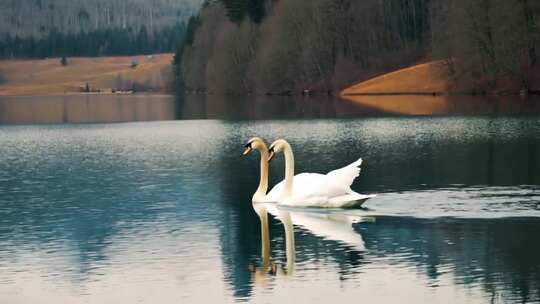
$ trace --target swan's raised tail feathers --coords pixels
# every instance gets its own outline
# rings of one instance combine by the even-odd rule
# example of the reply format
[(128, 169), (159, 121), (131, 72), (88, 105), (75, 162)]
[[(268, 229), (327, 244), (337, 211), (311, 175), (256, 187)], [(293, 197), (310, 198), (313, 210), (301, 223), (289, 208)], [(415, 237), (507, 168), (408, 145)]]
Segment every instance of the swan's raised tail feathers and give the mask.
[(351, 186), (355, 178), (359, 176), (360, 172), (360, 167), (363, 161), (361, 157), (358, 160), (342, 168), (334, 170), (328, 173), (327, 176), (337, 183), (343, 185), (347, 187)]
[(353, 166), (354, 167), (360, 167), (363, 161), (362, 158), (359, 158), (358, 160), (348, 165), (347, 167)]

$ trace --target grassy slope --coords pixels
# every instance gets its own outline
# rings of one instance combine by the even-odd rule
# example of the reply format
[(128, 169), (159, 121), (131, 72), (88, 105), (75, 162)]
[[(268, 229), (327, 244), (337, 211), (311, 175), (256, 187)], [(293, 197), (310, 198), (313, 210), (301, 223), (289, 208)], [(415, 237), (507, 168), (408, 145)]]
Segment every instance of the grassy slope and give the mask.
[(399, 70), (379, 76), (352, 86), (342, 91), (340, 95), (357, 94), (381, 94), (404, 93), (440, 93), (449, 91), (449, 83), (447, 77), (447, 69), (441, 62), (436, 61), (417, 65)]
[[(445, 66), (440, 61), (434, 61), (405, 68), (364, 81), (345, 89), (340, 94), (346, 99), (365, 106), (381, 110), (390, 113), (410, 115), (430, 115), (438, 113), (446, 113), (450, 105), (447, 96), (416, 96), (412, 98), (406, 95), (384, 96), (375, 96), (379, 94), (420, 94), (443, 93), (451, 91), (447, 76), (448, 72)], [(373, 96), (363, 96), (365, 95), (374, 94)]]
[[(109, 57), (87, 58), (68, 58), (69, 65), (61, 66), (59, 58), (39, 60), (0, 60), (0, 73), (5, 78), (5, 82), (0, 86), (0, 96), (29, 95), (36, 95), (80, 92), (87, 82), (91, 88), (109, 92), (111, 88), (128, 87), (133, 82), (162, 90), (166, 89), (171, 80), (172, 74), (171, 68), (172, 54), (159, 54), (150, 59), (144, 56)], [(131, 68), (131, 63), (134, 58), (138, 59), (139, 65), (135, 68)]]

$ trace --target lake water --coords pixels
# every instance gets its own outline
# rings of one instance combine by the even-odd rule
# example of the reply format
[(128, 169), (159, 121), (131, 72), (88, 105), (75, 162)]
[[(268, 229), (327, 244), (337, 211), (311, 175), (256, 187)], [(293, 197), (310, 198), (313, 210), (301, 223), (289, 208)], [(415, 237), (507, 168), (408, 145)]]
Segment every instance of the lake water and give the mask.
[[(275, 303), (345, 303), (365, 301), (375, 303), (540, 303), (540, 118), (537, 103), (526, 99), (513, 104), (486, 101), (450, 107), (455, 110), (408, 115), (402, 106), (399, 110), (340, 101), (316, 103), (301, 99), (291, 111), (281, 111), (286, 120), (250, 120), (278, 116), (284, 103), (279, 101), (265, 112), (263, 103), (233, 111), (243, 103), (221, 106), (215, 101), (174, 103), (174, 117), (227, 118), (106, 124), (0, 125), (0, 303)], [(364, 163), (361, 175), (352, 186), (356, 191), (379, 195), (359, 210), (279, 209), (272, 205), (252, 205), (250, 199), (258, 183), (258, 155), (241, 156), (245, 141), (255, 134), (270, 141), (285, 136), (294, 147), (297, 171), (326, 172), (363, 157)], [(271, 164), (271, 184), (283, 179), (283, 158), (280, 154)], [(300, 119), (296, 118), (335, 117), (330, 119)]]
[(540, 96), (532, 96), (528, 98), (522, 98), (518, 96), (481, 97), (467, 96), (347, 96), (348, 100), (323, 96), (306, 97), (272, 96), (243, 96), (189, 95), (181, 99), (168, 95), (124, 94), (75, 94), (54, 96), (0, 96), (0, 124), (47, 124), (70, 123), (94, 123), (173, 120), (178, 119), (215, 119), (240, 120), (297, 119), (340, 118), (416, 116), (472, 116), (485, 115), (540, 116)]

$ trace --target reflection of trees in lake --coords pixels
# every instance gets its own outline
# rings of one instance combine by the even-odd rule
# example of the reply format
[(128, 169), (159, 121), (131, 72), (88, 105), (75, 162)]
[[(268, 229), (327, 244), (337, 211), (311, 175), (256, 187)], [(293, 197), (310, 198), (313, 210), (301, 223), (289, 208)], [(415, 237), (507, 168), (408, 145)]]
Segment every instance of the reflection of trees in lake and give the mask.
[(392, 258), (397, 263), (406, 263), (416, 268), (436, 283), (439, 276), (451, 269), (456, 284), (467, 285), (481, 284), (486, 293), (501, 296), (507, 301), (513, 302), (517, 299), (528, 302), (540, 300), (540, 246), (536, 240), (540, 230), (540, 222), (529, 219), (497, 219), (493, 220), (469, 219), (441, 219), (425, 220), (409, 218), (379, 218), (376, 223), (367, 224), (357, 227), (364, 237), (370, 255)]
[(189, 119), (206, 118), (233, 120), (238, 119), (242, 120), (247, 119), (291, 119), (314, 118), (339, 118), (354, 117), (372, 115), (384, 115), (384, 111), (368, 108), (330, 96), (305, 97), (250, 95), (245, 96), (231, 95), (209, 95), (187, 94), (183, 118)]
[[(400, 124), (393, 122), (374, 124), (360, 124), (355, 134), (348, 137), (360, 139), (367, 148), (362, 156), (366, 160), (361, 178), (362, 184), (372, 189), (378, 185), (384, 185), (384, 190), (417, 188), (419, 185), (440, 186), (444, 187), (455, 184), (476, 185), (505, 185), (538, 184), (537, 180), (531, 180), (530, 172), (540, 170), (538, 165), (540, 154), (534, 152), (539, 140), (532, 135), (535, 124), (534, 120), (498, 120), (492, 121), (481, 119), (462, 120), (456, 119), (448, 125), (443, 122), (423, 123), (416, 119), (404, 119)], [(399, 147), (399, 150), (388, 150), (390, 146)], [(342, 143), (347, 141), (347, 137), (339, 139)], [(400, 131), (392, 131), (393, 128), (401, 128)], [(511, 129), (512, 136), (507, 135)]]
[[(165, 215), (170, 226), (182, 227), (192, 222), (204, 222), (219, 214), (202, 214), (198, 211), (202, 200), (207, 208), (215, 208), (219, 193), (206, 191), (207, 183), (212, 184), (215, 177), (212, 169), (204, 165), (209, 160), (203, 156), (195, 157), (201, 150), (209, 150), (211, 144), (219, 145), (219, 124), (207, 124), (206, 137), (187, 131), (191, 126), (184, 126), (185, 132), (178, 135), (177, 128), (148, 126), (132, 129), (137, 135), (112, 126), (58, 126), (39, 128), (22, 128), (19, 132), (4, 139), (0, 164), (0, 178), (2, 182), (2, 193), (0, 197), (0, 242), (2, 249), (10, 251), (23, 250), (30, 248), (48, 251), (52, 255), (67, 252), (74, 257), (73, 273), (80, 279), (88, 279), (90, 266), (111, 257), (106, 251), (109, 246), (116, 243), (115, 238), (125, 236), (129, 238), (145, 232), (147, 228), (161, 222)], [(9, 260), (17, 256), (1, 255)], [(187, 146), (178, 142), (189, 143), (194, 146)], [(198, 178), (205, 183), (197, 183)]]

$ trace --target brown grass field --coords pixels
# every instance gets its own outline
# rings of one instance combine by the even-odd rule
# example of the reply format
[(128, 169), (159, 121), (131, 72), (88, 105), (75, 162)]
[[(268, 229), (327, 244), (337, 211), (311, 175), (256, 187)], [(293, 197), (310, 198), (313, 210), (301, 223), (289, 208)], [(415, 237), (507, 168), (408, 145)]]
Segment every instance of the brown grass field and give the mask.
[[(341, 97), (345, 99), (367, 107), (378, 109), (390, 113), (405, 115), (429, 115), (447, 113), (453, 105), (450, 96), (444, 95), (430, 96), (434, 93), (439, 94), (449, 93), (453, 90), (447, 75), (449, 74), (447, 68), (442, 61), (433, 61), (397, 70), (359, 83), (347, 88), (341, 92)], [(413, 97), (410, 95), (417, 95)]]
[(340, 95), (369, 94), (421, 94), (444, 93), (449, 91), (448, 71), (445, 65), (440, 61), (434, 61), (426, 63), (420, 64), (389, 73), (364, 81), (349, 87), (342, 91)]
[[(154, 91), (165, 91), (170, 85), (172, 78), (172, 70), (171, 65), (173, 54), (157, 54), (150, 56), (101, 57), (91, 58), (68, 58), (68, 65), (62, 66), (59, 58), (36, 60), (0, 60), (0, 74), (3, 80), (0, 86), (0, 96), (46, 95), (53, 94), (63, 94), (80, 93), (88, 84), (92, 91), (110, 92), (114, 89), (128, 90), (135, 84)], [(138, 64), (135, 68), (131, 67), (134, 59)]]

